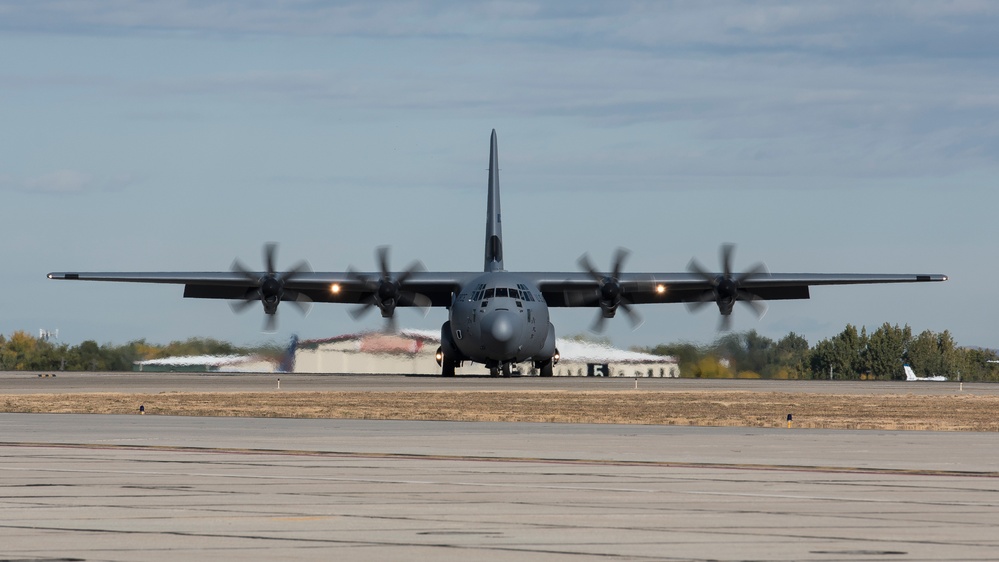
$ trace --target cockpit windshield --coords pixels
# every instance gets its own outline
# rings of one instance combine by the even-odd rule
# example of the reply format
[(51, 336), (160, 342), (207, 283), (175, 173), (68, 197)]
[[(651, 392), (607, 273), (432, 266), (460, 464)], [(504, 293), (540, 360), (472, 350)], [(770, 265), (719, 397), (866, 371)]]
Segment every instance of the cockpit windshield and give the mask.
[(519, 300), (524, 300), (533, 302), (535, 300), (526, 287), (521, 285), (520, 288), (500, 287), (492, 287), (487, 289), (476, 291), (473, 295), (472, 300), (486, 300), (494, 298), (511, 298)]

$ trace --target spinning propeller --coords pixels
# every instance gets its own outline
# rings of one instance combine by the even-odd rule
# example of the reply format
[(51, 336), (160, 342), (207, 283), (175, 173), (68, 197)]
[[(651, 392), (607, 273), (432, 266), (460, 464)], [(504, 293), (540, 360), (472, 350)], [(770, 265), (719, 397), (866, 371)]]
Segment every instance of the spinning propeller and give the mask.
[(618, 308), (624, 309), (634, 329), (643, 323), (640, 315), (633, 309), (631, 301), (624, 295), (624, 291), (620, 281), (620, 276), (623, 264), (629, 253), (626, 249), (618, 248), (615, 254), (612, 266), (612, 273), (606, 274), (597, 271), (590, 261), (587, 254), (582, 255), (577, 262), (580, 268), (589, 274), (598, 284), (597, 289), (591, 293), (580, 294), (576, 293), (567, 294), (568, 299), (573, 305), (581, 306), (597, 304), (600, 308), (597, 318), (591, 327), (591, 331), (598, 333), (602, 332), (606, 319), (614, 317)]
[(691, 260), (688, 266), (690, 272), (700, 275), (712, 288), (703, 292), (697, 300), (687, 303), (688, 308), (693, 312), (700, 309), (709, 302), (715, 302), (718, 306), (722, 317), (719, 326), (719, 331), (728, 331), (731, 326), (731, 314), (736, 301), (742, 302), (753, 309), (758, 318), (762, 318), (767, 308), (762, 298), (748, 290), (741, 288), (742, 283), (755, 278), (770, 276), (765, 264), (758, 263), (746, 272), (733, 276), (731, 264), (734, 245), (730, 244), (723, 244), (720, 249), (720, 257), (723, 269), (723, 274), (710, 273), (697, 262), (696, 258)]
[(386, 318), (386, 331), (392, 332), (396, 329), (394, 317), (395, 307), (400, 306), (413, 306), (421, 308), (425, 314), (431, 305), (431, 300), (425, 295), (411, 291), (402, 290), (403, 284), (411, 277), (413, 273), (426, 270), (425, 266), (419, 261), (415, 261), (394, 279), (390, 270), (388, 257), (389, 251), (388, 246), (381, 246), (376, 250), (380, 271), (380, 277), (369, 277), (356, 272), (352, 268), (347, 271), (348, 276), (364, 285), (365, 290), (369, 291), (373, 294), (360, 306), (350, 311), (351, 316), (358, 319), (367, 313), (371, 308), (376, 307), (381, 311), (382, 318)]
[(312, 302), (311, 298), (301, 292), (285, 288), (286, 283), (302, 273), (311, 273), (311, 268), (306, 261), (300, 261), (290, 269), (282, 273), (277, 273), (275, 265), (276, 243), (266, 243), (263, 248), (263, 254), (266, 272), (255, 272), (250, 270), (241, 263), (237, 257), (230, 270), (243, 276), (251, 283), (251, 287), (241, 301), (230, 303), (234, 312), (243, 312), (256, 301), (261, 301), (266, 315), (264, 331), (273, 333), (276, 329), (276, 314), (278, 304), (283, 300), (292, 303), (303, 315), (309, 312)]

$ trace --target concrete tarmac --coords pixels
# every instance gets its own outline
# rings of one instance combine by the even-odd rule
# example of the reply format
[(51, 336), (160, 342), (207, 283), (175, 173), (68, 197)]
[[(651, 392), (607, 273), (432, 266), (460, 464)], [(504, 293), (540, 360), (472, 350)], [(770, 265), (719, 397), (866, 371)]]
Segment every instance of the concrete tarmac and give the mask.
[[(745, 428), (341, 420), (17, 414), (0, 414), (0, 560), (371, 560), (999, 560), (999, 438), (992, 433), (855, 431)], [(438, 383), (399, 377), (390, 388)]]

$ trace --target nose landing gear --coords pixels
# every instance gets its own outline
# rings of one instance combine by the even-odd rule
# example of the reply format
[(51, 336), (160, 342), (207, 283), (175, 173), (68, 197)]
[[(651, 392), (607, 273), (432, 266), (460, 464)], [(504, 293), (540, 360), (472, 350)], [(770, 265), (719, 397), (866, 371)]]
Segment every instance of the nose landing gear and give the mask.
[(503, 363), (489, 367), (490, 376), (499, 376), (508, 377), (512, 376), (513, 372), (512, 363)]

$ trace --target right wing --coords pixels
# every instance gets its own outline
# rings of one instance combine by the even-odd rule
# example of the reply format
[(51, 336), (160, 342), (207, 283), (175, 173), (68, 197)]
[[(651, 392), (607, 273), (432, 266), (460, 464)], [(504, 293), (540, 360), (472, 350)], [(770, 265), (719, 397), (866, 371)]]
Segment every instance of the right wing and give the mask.
[[(47, 274), (49, 279), (66, 280), (184, 285), (184, 298), (232, 299), (250, 299), (261, 289), (269, 275), (280, 279), (280, 274), (256, 273), (251, 277), (239, 272), (55, 272)], [(283, 283), (282, 288), (307, 296), (311, 301), (350, 304), (366, 304), (378, 293), (377, 283), (383, 278), (381, 272), (302, 272), (295, 275)], [(479, 273), (439, 273), (413, 272), (402, 286), (406, 290), (427, 296), (429, 306), (450, 306), (452, 293), (457, 293), (464, 281)], [(285, 294), (282, 300), (297, 300)], [(397, 306), (417, 306), (411, 303), (401, 303)]]

